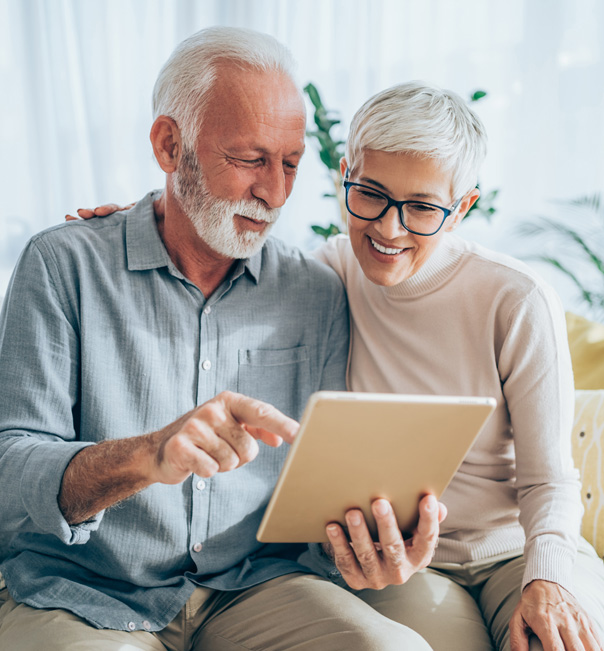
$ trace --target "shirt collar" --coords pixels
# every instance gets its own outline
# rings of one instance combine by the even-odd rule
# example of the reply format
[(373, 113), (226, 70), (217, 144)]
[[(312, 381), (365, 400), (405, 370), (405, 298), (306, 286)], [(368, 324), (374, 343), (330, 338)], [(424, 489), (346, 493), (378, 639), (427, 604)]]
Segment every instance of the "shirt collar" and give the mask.
[[(161, 195), (161, 191), (155, 190), (147, 194), (130, 209), (126, 217), (126, 240), (127, 266), (130, 271), (146, 270), (164, 267), (175, 268), (160, 236), (158, 231), (154, 213), (153, 202)], [(250, 258), (236, 261), (229, 278), (235, 280), (246, 271), (256, 284), (259, 280), (262, 263), (262, 250)]]
[(262, 250), (253, 256), (247, 259), (239, 261), (244, 264), (244, 268), (255, 282), (258, 285), (262, 262)]
[(153, 206), (153, 202), (159, 195), (158, 190), (149, 193), (129, 210), (126, 219), (126, 242), (127, 266), (130, 271), (145, 270), (170, 266), (171, 260), (158, 232)]

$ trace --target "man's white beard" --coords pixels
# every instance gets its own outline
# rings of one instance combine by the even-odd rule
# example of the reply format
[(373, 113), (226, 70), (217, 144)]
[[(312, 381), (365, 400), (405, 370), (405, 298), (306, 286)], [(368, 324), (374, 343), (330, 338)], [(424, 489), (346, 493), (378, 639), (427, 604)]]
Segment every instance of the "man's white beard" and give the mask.
[[(280, 209), (267, 209), (259, 201), (247, 200), (233, 201), (214, 197), (208, 190), (195, 151), (183, 145), (183, 153), (178, 169), (173, 175), (173, 184), (174, 194), (185, 213), (191, 221), (198, 235), (214, 251), (231, 259), (242, 259), (250, 257), (260, 251), (280, 213)], [(256, 220), (266, 221), (268, 225), (262, 232), (247, 230), (238, 233), (234, 220), (236, 214)]]

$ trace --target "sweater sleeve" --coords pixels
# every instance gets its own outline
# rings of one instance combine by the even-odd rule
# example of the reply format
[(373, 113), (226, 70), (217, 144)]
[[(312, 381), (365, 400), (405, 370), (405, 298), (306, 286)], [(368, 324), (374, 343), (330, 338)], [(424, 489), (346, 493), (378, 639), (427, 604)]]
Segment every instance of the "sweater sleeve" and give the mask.
[(525, 555), (526, 565), (522, 587), (537, 578), (557, 583), (572, 592), (572, 570), (577, 548), (582, 513), (579, 476), (574, 467), (571, 452), (571, 433), (574, 409), (574, 394), (572, 370), (563, 309), (557, 296), (550, 288), (538, 285), (514, 307), (509, 316), (499, 359), (499, 371), (512, 425), (516, 459), (516, 478), (521, 524), (526, 534)]

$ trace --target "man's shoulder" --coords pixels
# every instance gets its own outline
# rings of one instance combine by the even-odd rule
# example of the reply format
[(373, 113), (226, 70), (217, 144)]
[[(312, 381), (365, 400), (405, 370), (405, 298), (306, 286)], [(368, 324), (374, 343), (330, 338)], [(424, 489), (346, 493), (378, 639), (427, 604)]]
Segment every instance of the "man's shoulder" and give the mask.
[(65, 253), (70, 250), (84, 251), (93, 246), (96, 251), (105, 249), (109, 252), (114, 251), (117, 243), (122, 240), (127, 216), (125, 212), (118, 212), (106, 217), (67, 222), (46, 229), (31, 237), (30, 243), (40, 249), (45, 253), (51, 250)]

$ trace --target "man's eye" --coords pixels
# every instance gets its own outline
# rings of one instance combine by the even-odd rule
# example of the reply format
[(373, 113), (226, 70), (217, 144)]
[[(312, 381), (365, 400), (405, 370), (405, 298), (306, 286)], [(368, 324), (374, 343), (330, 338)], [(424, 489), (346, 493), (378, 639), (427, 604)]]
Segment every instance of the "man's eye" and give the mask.
[(289, 173), (293, 173), (297, 172), (298, 165), (292, 163), (284, 162), (283, 165)]
[(261, 158), (249, 159), (232, 157), (228, 157), (228, 160), (236, 165), (240, 165), (248, 167), (252, 167), (257, 166), (263, 163), (263, 159)]

